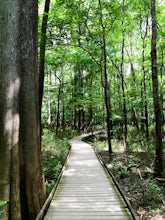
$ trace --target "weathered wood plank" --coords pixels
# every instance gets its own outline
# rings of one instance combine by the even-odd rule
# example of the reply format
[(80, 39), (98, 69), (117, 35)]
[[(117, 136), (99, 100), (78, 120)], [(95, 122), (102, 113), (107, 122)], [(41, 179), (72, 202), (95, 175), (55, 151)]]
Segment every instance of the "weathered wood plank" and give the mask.
[[(70, 208), (70, 207), (75, 209), (76, 208), (94, 209), (102, 208), (107, 209), (107, 208), (109, 209), (113, 209), (113, 210), (117, 207), (123, 208), (122, 202), (120, 205), (118, 202), (114, 203), (104, 202), (99, 202), (89, 203), (91, 204), (87, 203), (80, 202), (78, 203), (79, 202), (73, 203), (62, 203), (52, 202), (49, 208), (50, 210), (54, 208), (55, 207), (60, 207), (64, 208), (62, 207)], [(76, 210), (77, 212), (77, 209)]]
[(83, 207), (66, 206), (61, 204), (62, 205), (54, 206), (50, 206), (50, 210), (48, 211), (52, 212), (50, 211), (59, 212), (57, 211), (65, 212), (67, 213), (72, 211), (73, 212), (86, 212), (91, 213), (95, 212), (95, 214), (99, 212), (103, 214), (105, 212), (109, 213), (109, 215), (113, 213), (119, 213), (117, 212), (123, 213), (124, 211), (125, 210), (121, 207), (113, 205), (108, 207), (106, 206), (90, 207), (85, 207), (81, 206)]
[(67, 216), (69, 215), (65, 216), (64, 217), (61, 213), (61, 216), (56, 216), (54, 212), (54, 215), (48, 216), (45, 217), (44, 220), (127, 220), (132, 219), (127, 217), (129, 216), (102, 216), (104, 215), (96, 216)]
[[(66, 211), (60, 210), (62, 211), (50, 211), (50, 215), (54, 215), (55, 214), (57, 216), (62, 216), (60, 215), (67, 216), (67, 215), (74, 216), (101, 216), (99, 215), (106, 216), (124, 216), (123, 213), (124, 212), (119, 212), (119, 211), (117, 212), (113, 211), (115, 212), (99, 211), (94, 211), (96, 212), (90, 211), (92, 212), (86, 211), (87, 212), (81, 211)], [(124, 215), (127, 216), (127, 214)]]
[(87, 203), (96, 202), (94, 201), (99, 202), (105, 202), (103, 201), (111, 203), (114, 202), (119, 201), (119, 198), (115, 197), (114, 199), (114, 197), (108, 198), (91, 198), (85, 197), (81, 198), (81, 201), (79, 198), (71, 197), (73, 198), (65, 197), (58, 197), (60, 198), (55, 199), (57, 198), (53, 198), (53, 200), (57, 200), (57, 202), (72, 202), (70, 203), (77, 202), (85, 202)]

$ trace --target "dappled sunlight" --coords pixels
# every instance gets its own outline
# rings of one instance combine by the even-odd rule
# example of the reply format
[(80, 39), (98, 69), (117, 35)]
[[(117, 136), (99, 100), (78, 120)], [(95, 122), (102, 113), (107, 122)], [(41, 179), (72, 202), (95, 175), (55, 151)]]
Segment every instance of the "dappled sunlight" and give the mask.
[(69, 202), (67, 197), (64, 197), (66, 198), (62, 201), (68, 201), (65, 203), (57, 203), (55, 202), (51, 203), (51, 205), (50, 209), (53, 209), (54, 211), (61, 208), (61, 209), (65, 207), (65, 210), (74, 211), (84, 211), (88, 209), (89, 210), (90, 208), (90, 211), (101, 211), (116, 212), (121, 211), (124, 209), (118, 204), (111, 204), (111, 205), (107, 202), (95, 202), (94, 200), (89, 203), (85, 203), (81, 202), (75, 198), (69, 198)]
[(19, 92), (20, 88), (20, 79), (18, 78), (16, 79), (15, 80), (10, 82), (10, 84), (9, 88), (7, 92), (8, 105), (12, 107), (13, 105), (14, 107), (14, 98), (16, 98)]
[[(91, 177), (101, 177), (98, 171), (98, 170), (92, 172), (92, 170), (86, 170), (88, 169), (84, 170), (80, 170), (80, 171), (77, 169), (68, 169), (64, 171), (63, 176), (72, 177), (70, 176), (82, 177), (86, 177), (84, 178)], [(87, 165), (88, 167), (88, 164)]]
[(74, 169), (69, 169), (65, 171), (64, 170), (63, 176), (83, 176), (83, 177), (87, 176), (91, 176), (92, 177), (97, 175), (93, 173), (93, 175), (90, 171), (89, 173), (86, 169), (84, 172), (80, 171), (82, 172), (78, 172), (78, 170)]
[(12, 140), (9, 137), (9, 141), (12, 141), (11, 147), (18, 143), (19, 139), (19, 134), (20, 118), (17, 107), (18, 105), (18, 95), (20, 88), (20, 79), (18, 78), (15, 80), (10, 82), (10, 84), (7, 93), (7, 98), (6, 96), (8, 103), (8, 107), (7, 105), (8, 110), (6, 111), (5, 118), (5, 123), (4, 121), (5, 129), (5, 134), (9, 135), (12, 139)]
[[(98, 162), (95, 160), (86, 160), (85, 163), (86, 166), (89, 167), (94, 167)], [(77, 161), (72, 161), (73, 165), (82, 166), (84, 166), (84, 161), (80, 161), (76, 160)]]

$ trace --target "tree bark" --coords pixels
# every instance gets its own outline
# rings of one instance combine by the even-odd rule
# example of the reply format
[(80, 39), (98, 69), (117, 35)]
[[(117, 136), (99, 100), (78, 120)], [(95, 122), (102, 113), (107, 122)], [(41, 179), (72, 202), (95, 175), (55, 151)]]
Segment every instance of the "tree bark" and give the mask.
[(62, 77), (61, 82), (61, 88), (62, 92), (61, 90), (62, 96), (61, 105), (62, 105), (61, 120), (61, 126), (64, 132), (65, 128), (65, 98), (64, 85), (65, 85), (64, 80), (64, 72), (62, 68), (61, 73)]
[(58, 135), (58, 131), (60, 127), (60, 105), (61, 91), (61, 81), (58, 89), (57, 104), (57, 108), (56, 123), (56, 135)]
[(45, 199), (45, 188), (41, 165), (40, 139), (39, 118), (39, 106), (38, 85), (37, 52), (37, 33), (38, 13), (37, 0), (30, 0), (25, 2), (13, 0), (6, 0), (1, 3), (0, 12), (0, 25), (2, 32), (0, 36), (0, 107), (0, 135), (0, 162), (0, 200), (4, 200), (8, 201), (1, 219), (20, 220), (33, 220), (39, 211)]
[[(128, 152), (129, 151), (128, 147), (129, 148), (127, 137), (128, 136), (127, 121), (127, 112), (126, 101), (125, 90), (124, 73), (124, 62), (125, 50), (124, 52), (125, 46), (125, 32), (124, 23), (124, 19), (123, 17), (122, 24), (122, 49), (121, 53), (122, 51), (121, 67), (121, 86), (122, 90), (123, 104), (123, 108), (124, 124), (124, 143), (126, 147), (126, 151)], [(125, 0), (123, 0), (122, 5), (122, 9), (124, 15), (125, 13)]]
[(151, 8), (152, 26), (152, 30), (151, 49), (151, 57), (152, 71), (152, 75), (153, 95), (154, 103), (155, 121), (156, 141), (155, 163), (155, 176), (160, 176), (160, 178), (163, 174), (163, 153), (162, 134), (162, 115), (160, 101), (158, 86), (158, 82), (157, 63), (157, 48), (156, 50), (157, 42), (157, 28), (156, 9), (156, 5), (155, 0), (152, 0), (151, 3)]
[(7, 0), (1, 2), (0, 13), (0, 26), (1, 30), (0, 39), (0, 122), (0, 165), (0, 199), (8, 202), (6, 206), (4, 207), (4, 211), (1, 217), (3, 219), (20, 219), (21, 213), (20, 199), (19, 168), (19, 164), (20, 160), (19, 155), (19, 128), (20, 124), (19, 111), (19, 99), (20, 81), (18, 59), (18, 49), (19, 41), (18, 37), (19, 29), (19, 2), (15, 0), (11, 1)]
[(103, 69), (101, 66), (101, 75), (103, 72), (104, 78), (104, 86), (103, 84), (104, 90), (104, 97), (106, 109), (106, 117), (107, 131), (108, 141), (109, 155), (113, 154), (112, 153), (111, 139), (112, 125), (111, 113), (110, 96), (110, 83), (108, 78), (107, 61), (107, 57), (106, 42), (105, 31), (105, 27), (103, 23), (102, 7), (101, 2), (102, 1), (98, 0), (99, 7), (100, 19), (100, 24), (102, 31), (102, 42), (103, 60)]
[(148, 112), (147, 95), (147, 91), (146, 78), (145, 61), (145, 48), (146, 46), (145, 41), (147, 36), (148, 30), (148, 16), (147, 14), (146, 21), (146, 25), (144, 34), (143, 36), (142, 29), (145, 27), (142, 27), (142, 20), (140, 23), (140, 28), (142, 43), (143, 47), (142, 45), (142, 62), (143, 78), (142, 82), (143, 86), (143, 91), (141, 95), (142, 95), (142, 103), (144, 108), (144, 112), (145, 120), (142, 120), (142, 123), (146, 122), (145, 123), (145, 132), (146, 140), (149, 141), (149, 125)]
[(41, 119), (41, 114), (42, 102), (44, 86), (44, 76), (45, 62), (45, 58), (46, 42), (46, 32), (47, 28), (48, 16), (50, 4), (50, 0), (45, 0), (45, 5), (43, 17), (41, 31), (40, 49), (40, 53), (39, 70), (39, 99), (40, 115), (40, 121)]

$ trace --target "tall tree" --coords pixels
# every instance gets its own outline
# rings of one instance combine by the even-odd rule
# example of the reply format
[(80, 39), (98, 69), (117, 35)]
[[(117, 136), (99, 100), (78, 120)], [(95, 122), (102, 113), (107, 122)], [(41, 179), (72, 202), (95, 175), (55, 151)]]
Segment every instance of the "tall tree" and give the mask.
[(46, 32), (47, 28), (48, 16), (50, 4), (50, 0), (45, 0), (44, 14), (43, 15), (41, 31), (40, 48), (40, 54), (39, 59), (40, 57), (39, 66), (39, 100), (40, 114), (40, 118), (41, 116), (42, 99), (43, 97), (44, 81), (44, 76), (45, 62), (45, 58), (46, 42)]
[(124, 69), (124, 65), (125, 49), (125, 30), (124, 23), (125, 7), (125, 0), (123, 0), (122, 3), (122, 11), (123, 15), (122, 22), (122, 47), (121, 51), (122, 55), (121, 62), (121, 69), (120, 67), (121, 71), (120, 73), (121, 77), (121, 86), (122, 90), (123, 106), (123, 115), (124, 121), (123, 119), (124, 123), (124, 142), (126, 150), (126, 151), (130, 150), (128, 149), (129, 147), (127, 137), (128, 133), (127, 124), (127, 114), (126, 99), (125, 90)]
[[(145, 30), (143, 35), (142, 27), (142, 21), (140, 21), (140, 30), (142, 42), (142, 65), (143, 77), (142, 81), (143, 87), (141, 88), (142, 90), (141, 94), (142, 96), (142, 102), (144, 106), (145, 123), (145, 132), (146, 140), (149, 141), (149, 129), (148, 112), (147, 95), (147, 88), (146, 77), (147, 79), (146, 75), (145, 60), (145, 55), (146, 39), (148, 32), (148, 13), (146, 18), (146, 22), (145, 26), (146, 24)], [(143, 30), (144, 28), (143, 26)], [(143, 25), (144, 26), (144, 23)]]
[(157, 25), (156, 6), (156, 2), (157, 1), (153, 0), (151, 2), (151, 8), (152, 26), (152, 30), (151, 49), (151, 57), (152, 71), (152, 75), (153, 95), (154, 103), (155, 121), (156, 141), (156, 149), (155, 168), (155, 175), (158, 176), (162, 176), (163, 172), (163, 153), (162, 134), (162, 116), (160, 100), (158, 86), (158, 77), (157, 58), (157, 47), (156, 49), (157, 43)]
[(99, 18), (102, 35), (102, 50), (103, 56), (102, 61), (103, 65), (100, 66), (101, 72), (104, 76), (104, 81), (103, 85), (104, 89), (104, 94), (106, 110), (107, 115), (106, 116), (107, 131), (108, 141), (109, 154), (113, 153), (112, 152), (111, 139), (112, 125), (111, 112), (110, 95), (110, 82), (108, 78), (107, 58), (106, 40), (106, 37), (105, 26), (103, 22), (103, 18), (102, 5), (101, 0), (98, 0), (99, 10), (99, 12), (100, 18)]
[(37, 34), (38, 12), (37, 0), (31, 0), (24, 2), (20, 0), (8, 0), (4, 1), (1, 1), (0, 14), (0, 26), (1, 30), (0, 39), (0, 109), (0, 167), (0, 200), (8, 201), (5, 207), (2, 215), (2, 219), (20, 220), (24, 219), (33, 220), (42, 206), (45, 199), (45, 190), (44, 179), (42, 173), (41, 161), (40, 142), (39, 113), (38, 77), (37, 58)]

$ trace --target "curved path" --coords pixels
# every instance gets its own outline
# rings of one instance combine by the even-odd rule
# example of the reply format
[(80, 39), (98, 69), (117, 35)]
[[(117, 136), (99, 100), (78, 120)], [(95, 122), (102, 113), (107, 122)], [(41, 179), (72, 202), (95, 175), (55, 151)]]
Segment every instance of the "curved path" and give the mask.
[(118, 192), (115, 187), (111, 179), (102, 166), (97, 157), (92, 147), (88, 144), (82, 141), (82, 136), (75, 138), (71, 140), (71, 151), (68, 162), (53, 198), (53, 199), (45, 216), (44, 220), (111, 220), (121, 220), (132, 219), (132, 218), (126, 206)]

